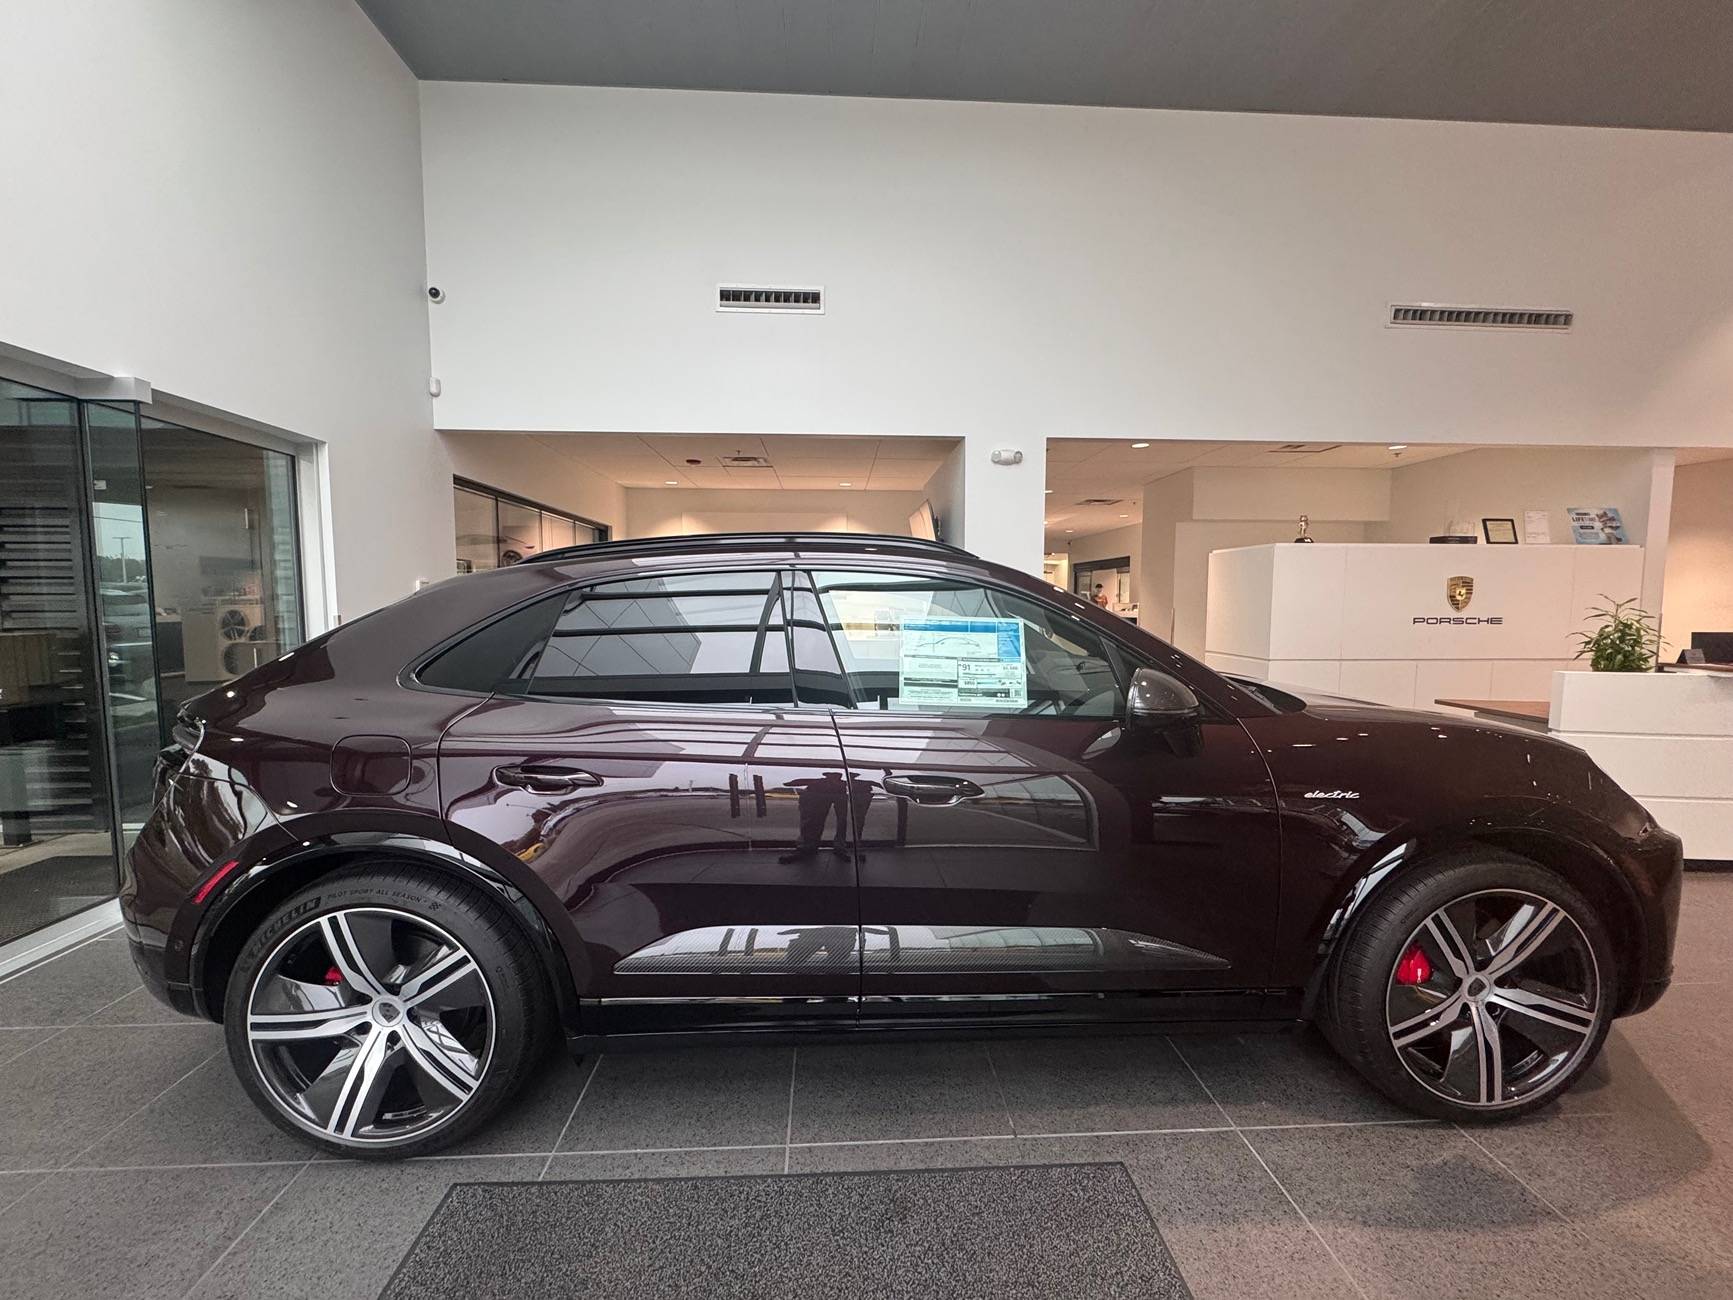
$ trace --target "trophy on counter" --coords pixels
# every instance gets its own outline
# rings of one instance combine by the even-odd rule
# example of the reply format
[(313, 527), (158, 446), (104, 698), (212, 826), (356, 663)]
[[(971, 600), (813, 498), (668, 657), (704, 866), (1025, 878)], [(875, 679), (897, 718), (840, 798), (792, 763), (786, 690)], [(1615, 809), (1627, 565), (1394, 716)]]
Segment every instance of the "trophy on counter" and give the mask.
[(1294, 539), (1294, 543), (1314, 543), (1315, 539), (1309, 535), (1309, 515), (1302, 514), (1299, 518), (1298, 525), (1299, 535)]

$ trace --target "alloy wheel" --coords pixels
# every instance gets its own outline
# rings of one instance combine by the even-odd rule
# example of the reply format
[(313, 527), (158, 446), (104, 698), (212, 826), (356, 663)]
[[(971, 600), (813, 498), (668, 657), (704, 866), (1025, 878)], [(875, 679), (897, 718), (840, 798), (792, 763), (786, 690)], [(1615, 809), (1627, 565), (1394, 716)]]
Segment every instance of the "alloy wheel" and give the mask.
[(1601, 982), (1593, 951), (1581, 928), (1562, 907), (1537, 894), (1508, 888), (1469, 894), (1431, 912), (1403, 944), (1388, 981), (1386, 1024), (1399, 1061), (1420, 1084), (1457, 1105), (1490, 1110), (1519, 1105), (1568, 1077), (1594, 1041), (1601, 1014)]
[(321, 1136), (350, 1144), (384, 1144), (417, 1138), (449, 1122), (477, 1092), (490, 1066), (496, 1029), (492, 994), (473, 955), (452, 935), (424, 919), (392, 908), (360, 907), (329, 912), (305, 923), (281, 940), (264, 963), (249, 996), (247, 1033), (253, 1061), (274, 1102), (297, 1124)]

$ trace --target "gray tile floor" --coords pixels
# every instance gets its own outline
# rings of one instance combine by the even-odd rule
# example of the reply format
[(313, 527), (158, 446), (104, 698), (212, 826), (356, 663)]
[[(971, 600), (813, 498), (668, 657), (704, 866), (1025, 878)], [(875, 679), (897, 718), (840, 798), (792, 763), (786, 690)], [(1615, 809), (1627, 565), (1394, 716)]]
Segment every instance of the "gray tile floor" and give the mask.
[(0, 984), (0, 1296), (373, 1297), (453, 1181), (615, 1178), (1104, 1161), (1125, 1163), (1197, 1297), (1623, 1296), (1733, 1297), (1733, 874), (1688, 879), (1676, 987), (1655, 1011), (1618, 1025), (1593, 1073), (1553, 1111), (1513, 1125), (1467, 1128), (1413, 1120), (1370, 1091), (1311, 1035), (930, 1042), (609, 1052), (579, 1064), (554, 1060), (508, 1115), (449, 1155), (387, 1166), (322, 1160), (257, 1116), (231, 1078), (218, 1028), (172, 1017), (139, 989), (122, 940), (109, 935)]

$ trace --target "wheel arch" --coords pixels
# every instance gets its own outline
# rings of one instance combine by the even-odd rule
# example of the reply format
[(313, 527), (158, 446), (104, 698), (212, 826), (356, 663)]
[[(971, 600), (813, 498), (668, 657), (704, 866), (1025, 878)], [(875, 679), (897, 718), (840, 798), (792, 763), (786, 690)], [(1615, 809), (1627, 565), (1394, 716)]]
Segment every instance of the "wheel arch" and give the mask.
[(369, 862), (409, 868), (478, 886), (501, 905), (501, 911), (530, 944), (547, 979), (561, 1025), (568, 1038), (579, 1035), (580, 1012), (571, 953), (545, 912), (547, 902), (532, 898), (529, 891), (477, 857), (440, 840), (413, 833), (346, 830), (297, 838), (293, 845), (259, 859), (219, 897), (194, 936), (189, 966), (195, 1004), (212, 1020), (221, 1022), (228, 978), (250, 935), (274, 908), (297, 891), (344, 868)]
[(1313, 1019), (1335, 955), (1368, 903), (1391, 886), (1445, 853), (1483, 847), (1514, 853), (1556, 873), (1585, 895), (1598, 910), (1614, 942), (1621, 1015), (1639, 993), (1637, 974), (1644, 968), (1646, 937), (1636, 893), (1608, 855), (1585, 838), (1557, 826), (1514, 825), (1480, 825), (1410, 837), (1392, 847), (1387, 843), (1373, 850), (1349, 876), (1322, 933), (1318, 953), (1302, 999), (1302, 1019)]

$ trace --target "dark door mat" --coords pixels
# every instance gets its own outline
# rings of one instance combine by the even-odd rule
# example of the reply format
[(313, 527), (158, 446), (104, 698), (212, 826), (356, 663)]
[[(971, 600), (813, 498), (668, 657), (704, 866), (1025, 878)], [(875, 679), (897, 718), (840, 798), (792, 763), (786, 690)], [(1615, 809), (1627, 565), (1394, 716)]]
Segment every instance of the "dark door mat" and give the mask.
[(952, 1297), (1189, 1300), (1190, 1293), (1125, 1168), (1118, 1163), (941, 1170), (572, 1182), (457, 1184), (448, 1191), (382, 1294), (419, 1300), (576, 1296), (602, 1300), (654, 1297)]

